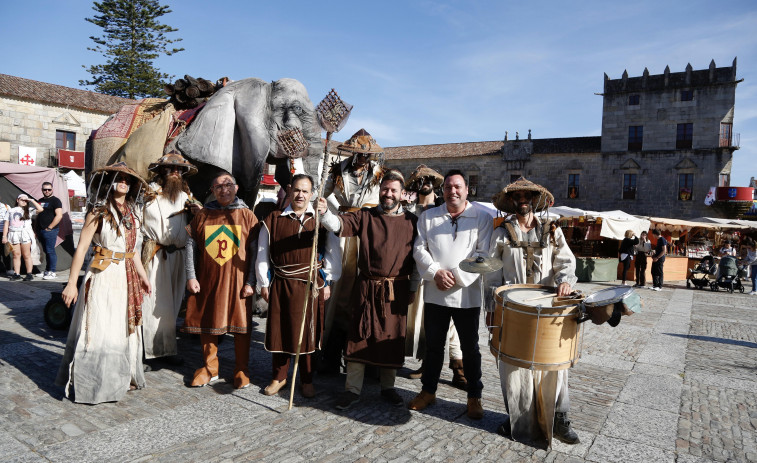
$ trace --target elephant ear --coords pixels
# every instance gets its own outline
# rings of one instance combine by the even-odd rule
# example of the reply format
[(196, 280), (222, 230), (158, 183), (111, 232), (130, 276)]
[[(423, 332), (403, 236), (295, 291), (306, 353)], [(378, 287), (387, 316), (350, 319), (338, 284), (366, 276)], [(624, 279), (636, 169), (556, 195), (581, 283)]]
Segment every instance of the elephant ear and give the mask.
[(189, 127), (178, 137), (176, 145), (183, 155), (193, 161), (211, 165), (233, 174), (244, 189), (255, 188), (259, 175), (259, 170), (268, 154), (270, 142), (266, 126), (270, 113), (268, 106), (268, 98), (271, 85), (257, 78), (249, 78), (230, 83), (214, 95), (206, 104)]

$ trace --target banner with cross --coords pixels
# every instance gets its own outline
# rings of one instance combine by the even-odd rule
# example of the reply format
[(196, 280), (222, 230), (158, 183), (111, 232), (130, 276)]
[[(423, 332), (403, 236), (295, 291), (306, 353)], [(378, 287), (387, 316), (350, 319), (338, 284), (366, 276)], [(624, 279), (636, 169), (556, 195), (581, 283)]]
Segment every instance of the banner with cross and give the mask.
[(18, 163), (24, 165), (28, 166), (32, 166), (36, 165), (36, 148), (30, 147), (19, 146)]

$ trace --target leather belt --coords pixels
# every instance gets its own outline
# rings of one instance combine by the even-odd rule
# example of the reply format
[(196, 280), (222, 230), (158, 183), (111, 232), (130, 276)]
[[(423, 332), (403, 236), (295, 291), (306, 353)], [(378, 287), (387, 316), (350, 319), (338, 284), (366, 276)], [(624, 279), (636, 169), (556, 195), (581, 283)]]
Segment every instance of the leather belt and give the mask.
[(101, 270), (105, 269), (112, 263), (118, 264), (126, 259), (133, 258), (135, 254), (134, 252), (116, 252), (100, 246), (95, 246), (93, 249), (95, 254), (92, 259), (91, 267)]

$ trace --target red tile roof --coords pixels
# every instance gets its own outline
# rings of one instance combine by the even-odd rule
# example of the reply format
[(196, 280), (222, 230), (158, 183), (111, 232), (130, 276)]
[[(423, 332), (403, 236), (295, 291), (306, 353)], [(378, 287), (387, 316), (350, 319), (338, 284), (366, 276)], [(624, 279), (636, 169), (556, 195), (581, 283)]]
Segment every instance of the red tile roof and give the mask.
[(107, 114), (116, 113), (123, 105), (136, 101), (129, 99), (97, 93), (90, 91), (61, 86), (8, 75), (0, 74), (0, 95), (51, 104), (55, 104)]
[(485, 141), (479, 142), (457, 143), (392, 147), (385, 148), (385, 159), (390, 160), (398, 159), (431, 158), (460, 157), (500, 154), (504, 142), (500, 141)]

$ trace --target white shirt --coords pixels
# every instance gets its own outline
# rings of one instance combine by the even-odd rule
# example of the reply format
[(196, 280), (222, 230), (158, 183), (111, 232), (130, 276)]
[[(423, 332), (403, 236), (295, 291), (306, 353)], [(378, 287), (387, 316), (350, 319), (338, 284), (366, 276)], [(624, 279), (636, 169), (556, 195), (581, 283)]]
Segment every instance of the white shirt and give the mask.
[[(270, 287), (269, 270), (271, 265), (270, 256), (270, 238), (268, 229), (263, 224), (258, 239), (258, 249), (256, 261), (256, 270), (257, 282), (260, 287)], [(339, 238), (333, 233), (327, 233), (323, 267), (326, 281), (334, 281), (339, 279), (341, 275), (341, 250), (339, 244)], [(304, 214), (303, 224), (309, 220), (314, 220), (315, 211), (311, 204), (309, 204)], [(282, 216), (287, 215), (298, 221), (301, 219), (295, 213), (290, 205), (282, 212)]]
[[(471, 202), (466, 202), (465, 210), (456, 218), (457, 226), (454, 225), (446, 204), (424, 211), (418, 219), (418, 235), (415, 241), (413, 255), (422, 279), (433, 283), (424, 285), (424, 302), (459, 308), (481, 307), (481, 275), (462, 271), (458, 267), (462, 260), (471, 257), (488, 256), (489, 243), (493, 228), (491, 215), (472, 206)], [(436, 273), (442, 269), (451, 271), (457, 283), (447, 291), (439, 290), (433, 281)]]

